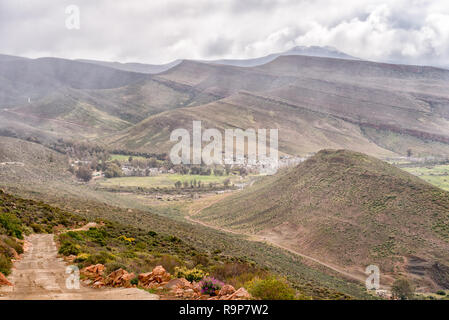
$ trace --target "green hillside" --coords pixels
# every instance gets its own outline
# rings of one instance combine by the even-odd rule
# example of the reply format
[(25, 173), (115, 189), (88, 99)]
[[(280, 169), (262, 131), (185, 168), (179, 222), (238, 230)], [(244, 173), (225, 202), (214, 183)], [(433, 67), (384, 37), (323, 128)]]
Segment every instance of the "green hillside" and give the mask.
[(206, 209), (198, 216), (201, 220), (233, 229), (261, 235), (277, 243), (281, 243), (313, 257), (318, 257), (346, 269), (362, 272), (368, 264), (379, 264), (386, 273), (413, 273), (413, 265), (409, 261), (409, 257), (418, 257), (429, 264), (429, 270), (419, 278), (439, 282), (432, 277), (431, 267), (437, 260), (448, 265), (449, 231), (449, 193), (430, 185), (422, 180), (375, 158), (358, 153), (344, 150), (324, 150), (296, 167), (262, 179), (253, 186)]

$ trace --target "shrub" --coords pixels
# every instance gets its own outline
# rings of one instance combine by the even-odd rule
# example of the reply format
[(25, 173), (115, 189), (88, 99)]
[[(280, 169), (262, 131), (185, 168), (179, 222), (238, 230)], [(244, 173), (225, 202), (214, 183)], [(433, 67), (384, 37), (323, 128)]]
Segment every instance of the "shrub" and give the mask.
[(91, 228), (87, 231), (84, 233), (96, 243), (102, 246), (106, 246), (106, 239), (107, 233), (105, 230), (101, 229), (93, 228)]
[(34, 223), (33, 222), (30, 226), (33, 230), (33, 232), (38, 233), (43, 233), (44, 231), (44, 230), (41, 225)]
[(138, 285), (138, 280), (139, 282), (138, 277), (136, 277), (134, 278), (130, 281), (131, 285)]
[(215, 291), (220, 290), (224, 284), (224, 283), (212, 277), (206, 277), (202, 280), (201, 280), (199, 284), (201, 289), (201, 293), (203, 294), (207, 294), (213, 296), (215, 295)]
[(105, 264), (106, 270), (106, 274), (109, 274), (121, 268), (122, 269), (126, 269), (126, 266), (122, 263), (116, 261), (112, 261)]
[(105, 264), (114, 260), (115, 260), (115, 257), (111, 254), (105, 251), (100, 251), (100, 252), (90, 255), (88, 259), (86, 261), (90, 264)]
[(18, 242), (14, 239), (12, 238), (8, 238), (8, 237), (4, 239), (3, 238), (4, 243), (5, 243), (10, 247), (14, 249), (18, 254), (22, 254), (23, 252), (23, 248), (22, 244)]
[(280, 279), (276, 277), (272, 276), (265, 279), (255, 278), (249, 282), (245, 285), (253, 297), (264, 300), (295, 300), (295, 289), (291, 288), (285, 279)]
[(90, 181), (92, 178), (92, 173), (91, 169), (87, 166), (81, 166), (76, 172), (76, 177), (86, 182)]
[(71, 242), (66, 241), (62, 243), (60, 249), (59, 247), (58, 253), (63, 255), (66, 256), (73, 255), (77, 255), (81, 253), (80, 246), (76, 244)]
[(158, 258), (154, 259), (151, 264), (154, 266), (161, 265), (170, 273), (173, 274), (175, 270), (175, 267), (178, 267), (183, 265), (183, 261), (178, 258), (178, 257), (167, 254), (164, 254)]
[(135, 242), (135, 238), (133, 238), (129, 237), (129, 238), (124, 235), (122, 235), (118, 237), (118, 239), (128, 244), (133, 244)]
[(11, 262), (10, 258), (2, 254), (0, 254), (0, 272), (4, 274), (6, 276), (10, 274), (10, 270), (12, 266), (12, 262)]
[(220, 265), (214, 267), (211, 272), (211, 276), (218, 278), (235, 287), (235, 288), (244, 286), (248, 282), (256, 277), (261, 278), (265, 278), (270, 274), (265, 270), (257, 267), (253, 265), (246, 263), (234, 262), (232, 263), (227, 263)]
[(23, 239), (21, 223), (21, 221), (14, 215), (10, 213), (6, 212), (4, 213), (0, 213), (0, 226), (2, 226), (6, 231), (8, 235), (13, 236), (20, 239)]
[(67, 233), (67, 234), (70, 238), (81, 241), (82, 240), (82, 236), (81, 236), (80, 232), (70, 231), (68, 232)]
[(400, 278), (402, 279), (398, 279), (393, 283), (391, 291), (394, 299), (407, 300), (412, 299), (414, 295), (414, 287), (412, 283), (408, 280), (404, 278)]
[(199, 281), (205, 277), (209, 274), (198, 268), (189, 269), (185, 267), (175, 267), (175, 274), (174, 272), (175, 277), (180, 278), (184, 278), (187, 280), (191, 282), (195, 281)]
[(86, 261), (91, 256), (87, 253), (81, 253), (79, 254), (78, 254), (75, 260), (76, 263), (77, 261), (77, 263)]
[(446, 294), (447, 293), (443, 290), (439, 290), (435, 293), (442, 296), (445, 296)]

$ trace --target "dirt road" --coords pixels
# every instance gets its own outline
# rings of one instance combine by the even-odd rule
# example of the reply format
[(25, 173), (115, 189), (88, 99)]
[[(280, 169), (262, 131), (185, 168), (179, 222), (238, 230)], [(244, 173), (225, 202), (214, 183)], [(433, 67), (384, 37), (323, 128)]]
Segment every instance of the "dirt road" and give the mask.
[(23, 255), (22, 259), (15, 262), (13, 272), (7, 279), (15, 285), (12, 287), (4, 286), (0, 288), (0, 299), (29, 300), (43, 299), (48, 300), (66, 299), (81, 300), (157, 300), (160, 296), (135, 288), (111, 288), (95, 289), (84, 286), (81, 284), (79, 289), (68, 289), (66, 286), (66, 279), (71, 275), (66, 273), (67, 266), (63, 260), (57, 257), (57, 248), (52, 234), (34, 234), (27, 238), (29, 244), (29, 248)]
[(186, 220), (200, 225), (224, 232), (247, 237), (248, 240), (261, 242), (268, 243), (274, 246), (290, 252), (299, 256), (303, 258), (326, 267), (338, 273), (347, 278), (361, 282), (365, 284), (366, 276), (361, 273), (351, 273), (317, 259), (304, 254), (287, 246), (283, 245), (265, 237), (254, 234), (249, 234), (233, 230), (228, 229), (214, 225), (206, 223), (202, 221), (192, 218), (203, 210), (210, 207), (214, 204), (222, 200), (224, 196), (221, 198), (217, 198), (210, 201), (203, 201), (205, 202), (201, 207), (190, 210), (189, 214), (191, 215), (183, 216)]

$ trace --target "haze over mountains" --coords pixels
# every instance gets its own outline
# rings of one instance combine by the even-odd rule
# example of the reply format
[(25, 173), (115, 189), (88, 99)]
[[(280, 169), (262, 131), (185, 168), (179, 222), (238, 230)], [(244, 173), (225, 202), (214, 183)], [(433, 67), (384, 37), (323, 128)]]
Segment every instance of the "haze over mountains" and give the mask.
[[(409, 148), (417, 155), (447, 156), (449, 150), (449, 71), (432, 67), (396, 65), (358, 60), (330, 48), (296, 48), (287, 52), (238, 63), (242, 67), (214, 62), (184, 61), (163, 66), (164, 73), (148, 74), (154, 71), (151, 66), (97, 62), (86, 62), (52, 58), (30, 59), (1, 56), (0, 61), (0, 127), (10, 135), (33, 136), (43, 140), (64, 136), (92, 139), (114, 149), (147, 152), (166, 153), (170, 150), (169, 133), (179, 127), (190, 129), (193, 120), (202, 120), (205, 128), (279, 128), (280, 153), (303, 155), (325, 148), (346, 148), (381, 157), (404, 155)], [(125, 71), (130, 70), (146, 70), (145, 73)]]

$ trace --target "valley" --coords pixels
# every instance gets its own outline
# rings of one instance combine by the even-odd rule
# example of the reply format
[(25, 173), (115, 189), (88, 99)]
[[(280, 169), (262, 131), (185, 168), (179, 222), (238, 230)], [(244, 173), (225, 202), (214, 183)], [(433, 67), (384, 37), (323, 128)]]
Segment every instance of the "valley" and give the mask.
[[(145, 288), (133, 277), (133, 288), (86, 288), (81, 295), (71, 296), (61, 288), (63, 267), (70, 262), (84, 268), (101, 264), (109, 274), (122, 269), (136, 275), (148, 273), (161, 264), (173, 276), (182, 267), (188, 273), (208, 274), (227, 284), (253, 292), (253, 284), (274, 279), (295, 299), (381, 299), (390, 297), (365, 289), (365, 268), (369, 265), (380, 266), (381, 288), (389, 292), (397, 279), (407, 278), (423, 298), (449, 289), (449, 90), (449, 70), (430, 67), (388, 64), (361, 60), (330, 49), (312, 48), (308, 55), (299, 47), (286, 52), (248, 60), (182, 60), (162, 65), (119, 63), (79, 59), (0, 57), (0, 269), (17, 288), (17, 293), (4, 293), (9, 298), (89, 299), (97, 289), (109, 298), (109, 291), (135, 289), (131, 299), (154, 298), (156, 288)], [(204, 129), (279, 129), (279, 160), (284, 164), (275, 175), (264, 175), (256, 165), (174, 165), (169, 158), (171, 148), (170, 133), (177, 128), (184, 128), (191, 134), (193, 121), (201, 120)], [(11, 253), (10, 246), (22, 252), (25, 238), (44, 253), (44, 268), (28, 271), (26, 265), (35, 263), (38, 253), (31, 251), (20, 260)], [(46, 281), (51, 290), (29, 292), (20, 272), (32, 274), (26, 282)], [(38, 275), (52, 269), (49, 264), (57, 269), (51, 280), (40, 279)], [(78, 229), (89, 222), (93, 228)]]

